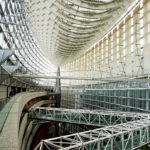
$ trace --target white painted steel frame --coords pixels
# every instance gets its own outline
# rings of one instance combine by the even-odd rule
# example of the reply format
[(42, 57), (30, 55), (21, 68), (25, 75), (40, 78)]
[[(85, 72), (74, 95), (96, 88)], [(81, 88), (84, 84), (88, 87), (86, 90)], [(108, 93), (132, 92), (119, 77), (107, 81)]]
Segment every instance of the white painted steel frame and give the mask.
[(54, 108), (42, 107), (36, 107), (38, 108), (33, 108), (30, 113), (30, 117), (34, 119), (46, 120), (63, 122), (67, 122), (72, 123), (89, 125), (100, 126), (107, 126), (112, 125), (119, 124), (135, 120), (150, 118), (150, 115), (145, 113), (139, 113), (127, 112), (113, 111), (103, 110), (99, 110), (73, 109)]
[(55, 138), (42, 140), (37, 146), (34, 150), (42, 150), (44, 147), (44, 150), (51, 150), (49, 149), (58, 150), (72, 150), (70, 149), (82, 150), (86, 149), (87, 150), (104, 150), (102, 149), (109, 150), (132, 150), (144, 145), (150, 142), (150, 120), (148, 119), (142, 119), (140, 120), (131, 122), (117, 125), (113, 126), (110, 126), (103, 128), (87, 131), (73, 134), (59, 137)]

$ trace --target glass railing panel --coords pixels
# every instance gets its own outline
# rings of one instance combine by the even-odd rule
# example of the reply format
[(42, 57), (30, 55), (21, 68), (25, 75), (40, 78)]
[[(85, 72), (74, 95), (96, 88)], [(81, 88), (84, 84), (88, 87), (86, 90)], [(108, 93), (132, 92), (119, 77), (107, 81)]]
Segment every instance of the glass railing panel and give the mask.
[(5, 122), (9, 113), (11, 108), (13, 104), (13, 99), (11, 98), (5, 98), (7, 99), (3, 99), (0, 103), (0, 134), (2, 130)]

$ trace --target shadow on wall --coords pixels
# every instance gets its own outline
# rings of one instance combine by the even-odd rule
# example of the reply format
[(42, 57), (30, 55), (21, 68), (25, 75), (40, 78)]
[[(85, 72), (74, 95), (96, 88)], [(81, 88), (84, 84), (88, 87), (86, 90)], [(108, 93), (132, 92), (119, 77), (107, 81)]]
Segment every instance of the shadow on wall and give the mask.
[(26, 88), (16, 87), (11, 87), (11, 92), (10, 90), (9, 96), (13, 96), (18, 93), (23, 92), (27, 91), (26, 90)]

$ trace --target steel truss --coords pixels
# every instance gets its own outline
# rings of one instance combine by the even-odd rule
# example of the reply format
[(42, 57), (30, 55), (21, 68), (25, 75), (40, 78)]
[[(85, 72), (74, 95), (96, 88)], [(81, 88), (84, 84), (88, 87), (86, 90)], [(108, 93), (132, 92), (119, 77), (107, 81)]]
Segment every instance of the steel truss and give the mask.
[(48, 120), (53, 121), (66, 122), (78, 124), (82, 124), (98, 126), (106, 126), (119, 124), (135, 120), (150, 118), (150, 115), (148, 114), (144, 114), (127, 112), (111, 111), (101, 110), (97, 110), (91, 111), (93, 110), (74, 109), (53, 108), (41, 107), (36, 107), (38, 108), (33, 108), (29, 113), (31, 118), (35, 119), (36, 123), (37, 121), (37, 119), (41, 120)]
[(58, 150), (56, 149), (63, 150), (72, 150), (70, 149), (78, 150), (76, 149), (83, 150), (132, 150), (137, 148), (150, 142), (150, 120), (148, 119), (140, 119), (142, 120), (138, 120), (126, 123), (113, 126), (109, 126), (104, 128), (97, 129), (73, 134), (59, 137), (50, 139), (43, 140), (39, 143), (35, 149), (36, 150), (43, 150), (41, 149), (48, 150), (52, 149), (54, 150)]

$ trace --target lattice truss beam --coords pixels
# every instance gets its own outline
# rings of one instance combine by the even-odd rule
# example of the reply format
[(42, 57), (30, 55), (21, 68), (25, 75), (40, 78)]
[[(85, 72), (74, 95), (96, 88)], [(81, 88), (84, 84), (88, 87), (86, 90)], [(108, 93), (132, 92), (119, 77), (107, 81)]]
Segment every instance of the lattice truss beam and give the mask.
[(141, 119), (143, 120), (134, 121), (126, 123), (113, 126), (109, 126), (104, 128), (97, 129), (73, 134), (50, 139), (43, 140), (39, 143), (35, 149), (36, 150), (43, 150), (41, 149), (48, 150), (53, 149), (58, 150), (56, 149), (63, 150), (67, 150), (76, 149), (82, 150), (80, 149), (93, 150), (114, 150), (112, 149), (119, 150), (132, 150), (150, 142), (150, 120), (148, 119)]
[(54, 108), (40, 107), (36, 107), (38, 108), (33, 108), (30, 113), (30, 117), (34, 119), (38, 124), (37, 119), (42, 120), (57, 121), (62, 122), (66, 122), (78, 124), (92, 125), (97, 126), (105, 126), (114, 125), (131, 121), (136, 120), (142, 119), (149, 118), (150, 116), (149, 114), (136, 113), (128, 112), (112, 111), (100, 110), (94, 110), (72, 109)]
[(68, 0), (54, 0), (50, 1), (48, 0), (44, 1), (40, 1), (30, 0), (27, 6), (28, 10), (28, 19), (32, 28), (32, 30), (43, 51), (49, 59), (53, 60), (54, 63), (61, 65), (68, 60), (73, 58), (76, 54), (83, 50), (85, 50), (95, 43), (98, 39), (102, 38), (107, 31), (117, 20), (129, 7), (135, 0), (101, 0), (97, 1), (97, 0), (92, 1), (86, 0), (78, 0), (74, 1)]

